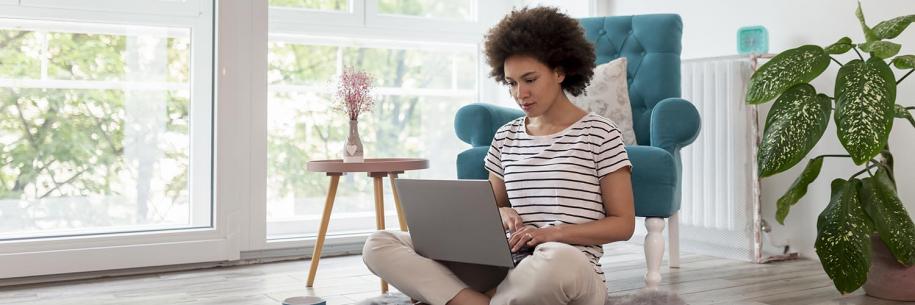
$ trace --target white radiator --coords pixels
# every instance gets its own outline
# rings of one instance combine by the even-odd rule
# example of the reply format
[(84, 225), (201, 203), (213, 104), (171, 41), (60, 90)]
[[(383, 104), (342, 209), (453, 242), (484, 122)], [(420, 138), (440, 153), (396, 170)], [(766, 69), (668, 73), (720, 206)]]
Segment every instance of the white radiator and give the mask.
[(679, 214), (681, 247), (684, 251), (750, 261), (759, 261), (759, 234), (758, 230), (759, 190), (755, 164), (757, 133), (757, 118), (756, 109), (745, 104), (745, 90), (753, 69), (753, 60), (747, 57), (728, 57), (704, 58), (682, 61), (682, 96), (693, 103), (699, 111), (702, 124), (701, 132), (694, 143), (684, 148), (682, 152), (683, 175), (681, 208)]

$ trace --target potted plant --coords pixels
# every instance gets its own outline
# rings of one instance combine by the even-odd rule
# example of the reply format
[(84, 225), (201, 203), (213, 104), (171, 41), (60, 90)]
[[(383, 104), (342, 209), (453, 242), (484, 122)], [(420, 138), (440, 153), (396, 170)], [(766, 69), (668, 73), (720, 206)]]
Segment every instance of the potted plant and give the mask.
[[(824, 134), (831, 117), (836, 125), (837, 138), (848, 153), (822, 155), (812, 158), (784, 195), (777, 200), (776, 220), (782, 225), (791, 207), (805, 195), (809, 184), (816, 179), (826, 158), (847, 158), (863, 168), (847, 177), (833, 180), (831, 184), (831, 200), (818, 218), (815, 248), (824, 269), (842, 294), (853, 292), (863, 285), (869, 294), (891, 299), (915, 298), (915, 251), (915, 225), (898, 197), (893, 164), (893, 156), (887, 143), (890, 132), (896, 121), (915, 127), (915, 107), (896, 104), (896, 90), (898, 85), (915, 70), (915, 55), (898, 55), (901, 46), (888, 40), (898, 37), (915, 19), (915, 14), (882, 21), (871, 28), (867, 25), (859, 3), (855, 13), (863, 30), (865, 40), (858, 43), (846, 36), (825, 48), (814, 45), (805, 45), (779, 53), (752, 74), (745, 101), (750, 104), (762, 104), (774, 99), (774, 103), (766, 119), (764, 133), (758, 152), (758, 166), (761, 177), (768, 177), (794, 167), (808, 154)], [(887, 284), (879, 283), (872, 285), (867, 276), (873, 263), (877, 267), (879, 252), (887, 248), (893, 269), (907, 274), (908, 283), (887, 283), (891, 285), (909, 285), (903, 291), (892, 295), (881, 295), (876, 287)], [(832, 62), (839, 65), (834, 92), (831, 96), (817, 91), (809, 82), (824, 72)], [(832, 56), (853, 51), (858, 55), (844, 64)], [(897, 80), (890, 65), (906, 73)], [(871, 274), (871, 278), (887, 278)]]
[(372, 95), (372, 84), (374, 77), (370, 74), (366, 72), (357, 70), (351, 67), (345, 67), (336, 84), (337, 89), (335, 93), (336, 101), (334, 105), (334, 109), (344, 112), (349, 119), (349, 130), (343, 151), (343, 162), (348, 163), (357, 163), (364, 162), (364, 148), (358, 132), (358, 121), (360, 114), (370, 111), (374, 104), (374, 99)]

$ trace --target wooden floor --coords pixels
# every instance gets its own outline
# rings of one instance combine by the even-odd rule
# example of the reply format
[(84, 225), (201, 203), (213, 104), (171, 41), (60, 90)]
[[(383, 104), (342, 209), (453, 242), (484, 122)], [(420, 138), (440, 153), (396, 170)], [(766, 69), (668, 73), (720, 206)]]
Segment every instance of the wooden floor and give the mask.
[[(0, 304), (33, 305), (88, 305), (161, 304), (279, 305), (287, 296), (316, 295), (328, 300), (328, 304), (349, 304), (381, 294), (379, 282), (364, 266), (359, 256), (322, 258), (314, 289), (305, 288), (309, 261), (296, 261), (136, 276), (0, 288)], [(852, 295), (840, 296), (816, 261), (800, 260), (762, 265), (683, 253), (680, 269), (669, 270), (664, 266), (662, 288), (676, 293), (689, 304), (873, 304), (902, 304), (866, 297), (860, 290)], [(636, 293), (642, 286), (645, 265), (640, 246), (622, 243), (610, 246), (602, 261), (608, 280), (607, 284), (612, 295)]]

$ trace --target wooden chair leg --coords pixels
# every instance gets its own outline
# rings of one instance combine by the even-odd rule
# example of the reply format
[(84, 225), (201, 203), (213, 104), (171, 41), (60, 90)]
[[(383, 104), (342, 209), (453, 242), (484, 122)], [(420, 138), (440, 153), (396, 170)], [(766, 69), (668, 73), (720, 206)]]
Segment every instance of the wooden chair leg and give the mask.
[(400, 202), (396, 184), (397, 177), (398, 173), (391, 173), (389, 174), (395, 205), (397, 211), (399, 224), (402, 231), (408, 231), (407, 223), (406, 222), (402, 207)]
[(679, 226), (678, 213), (674, 213), (668, 220), (668, 235), (669, 239), (668, 241), (669, 245), (668, 249), (669, 255), (669, 268), (680, 268), (679, 236)]
[(322, 216), (317, 239), (313, 251), (312, 259), (307, 280), (307, 287), (313, 287), (314, 280), (316, 275), (316, 271), (320, 261), (320, 257), (325, 239), (330, 217), (332, 210), (338, 185), (339, 183), (340, 175), (331, 175), (331, 180)]
[(645, 223), (648, 232), (645, 238), (644, 244), (647, 267), (647, 272), (645, 278), (646, 284), (646, 288), (651, 289), (656, 289), (661, 280), (660, 267), (664, 250), (664, 242), (662, 234), (665, 223), (664, 219), (660, 218), (646, 218)]

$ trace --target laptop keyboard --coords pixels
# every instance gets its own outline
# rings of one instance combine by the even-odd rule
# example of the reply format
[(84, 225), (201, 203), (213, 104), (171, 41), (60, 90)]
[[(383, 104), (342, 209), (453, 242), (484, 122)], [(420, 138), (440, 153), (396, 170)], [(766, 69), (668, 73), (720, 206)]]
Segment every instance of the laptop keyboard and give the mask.
[(511, 254), (512, 259), (515, 266), (516, 266), (525, 258), (533, 254), (533, 248), (525, 248)]

